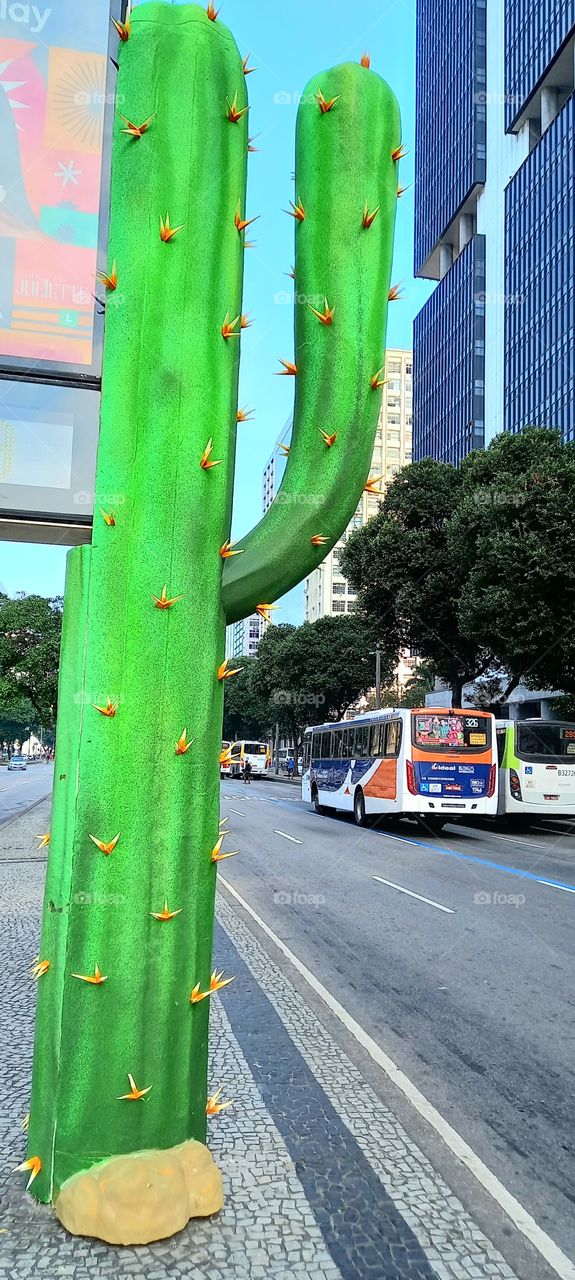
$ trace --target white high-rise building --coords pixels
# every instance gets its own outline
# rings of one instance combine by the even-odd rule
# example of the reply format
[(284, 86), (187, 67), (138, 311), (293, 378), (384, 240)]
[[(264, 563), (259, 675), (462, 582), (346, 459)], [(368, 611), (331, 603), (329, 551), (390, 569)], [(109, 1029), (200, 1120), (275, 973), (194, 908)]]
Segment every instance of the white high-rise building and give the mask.
[(290, 444), (293, 424), (293, 416), (289, 417), (277, 439), (272, 453), (264, 469), (262, 491), (262, 506), (264, 516), (271, 505), (279, 489), (286, 465), (287, 456), (283, 451), (282, 446), (288, 448)]
[(256, 613), (247, 618), (229, 626), (226, 631), (226, 658), (237, 659), (243, 657), (255, 657), (266, 626), (265, 620)]
[[(399, 349), (388, 349), (386, 356), (385, 374), (387, 381), (384, 392), (369, 478), (382, 477), (378, 486), (383, 492), (402, 467), (412, 460), (412, 351)], [(356, 597), (340, 571), (339, 555), (350, 533), (367, 522), (377, 512), (380, 499), (364, 492), (351, 522), (339, 541), (319, 567), (305, 581), (305, 621), (313, 622), (324, 616), (348, 613), (354, 609)]]
[[(226, 657), (236, 659), (243, 656), (255, 657), (268, 623), (256, 613), (247, 618), (228, 627), (226, 631)], [(281, 443), (288, 446), (291, 436), (293, 418), (289, 417), (275, 443), (274, 449), (264, 469), (262, 489), (262, 509), (264, 516), (271, 505), (281, 482), (285, 468), (287, 457), (280, 447)]]

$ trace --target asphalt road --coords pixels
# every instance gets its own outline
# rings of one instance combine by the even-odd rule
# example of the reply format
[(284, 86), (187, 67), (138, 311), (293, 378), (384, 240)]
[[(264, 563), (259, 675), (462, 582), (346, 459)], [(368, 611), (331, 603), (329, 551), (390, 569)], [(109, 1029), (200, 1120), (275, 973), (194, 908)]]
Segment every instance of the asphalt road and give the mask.
[(0, 826), (17, 816), (36, 801), (51, 794), (54, 766), (41, 763), (28, 766), (25, 771), (8, 771), (6, 766), (0, 767)]
[(299, 790), (272, 782), (222, 782), (222, 813), (229, 816), (233, 839), (225, 844), (241, 854), (220, 865), (221, 875), (407, 1075), (566, 1255), (575, 1260), (574, 1165), (575, 989), (575, 824), (553, 821), (524, 833), (488, 826), (448, 826), (440, 838), (425, 837), (410, 823), (397, 822), (379, 830), (359, 830), (348, 818), (315, 816), (299, 799)]

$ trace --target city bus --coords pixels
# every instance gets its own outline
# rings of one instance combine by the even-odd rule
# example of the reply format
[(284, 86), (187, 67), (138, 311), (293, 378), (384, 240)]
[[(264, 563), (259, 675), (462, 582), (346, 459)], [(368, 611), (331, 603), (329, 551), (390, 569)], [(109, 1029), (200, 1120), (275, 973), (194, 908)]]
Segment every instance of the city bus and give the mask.
[(519, 721), (497, 720), (496, 731), (499, 764), (498, 813), (519, 825), (543, 817), (575, 817), (575, 722), (532, 720)]
[(483, 816), (497, 813), (497, 760), (494, 716), (487, 711), (441, 708), (388, 709), (366, 713), (351, 720), (317, 726), (306, 731), (302, 796), (320, 814), (332, 809), (352, 812), (360, 827), (378, 816), (406, 816), (431, 831), (440, 831), (445, 823), (467, 815)]
[(231, 776), (232, 765), (230, 748), (232, 744), (226, 740), (222, 740), (222, 750), (220, 760), (220, 774), (222, 778)]
[(242, 776), (246, 760), (250, 761), (253, 777), (265, 775), (268, 764), (268, 745), (264, 742), (241, 740), (231, 744), (231, 754), (232, 758), (229, 776), (234, 777)]

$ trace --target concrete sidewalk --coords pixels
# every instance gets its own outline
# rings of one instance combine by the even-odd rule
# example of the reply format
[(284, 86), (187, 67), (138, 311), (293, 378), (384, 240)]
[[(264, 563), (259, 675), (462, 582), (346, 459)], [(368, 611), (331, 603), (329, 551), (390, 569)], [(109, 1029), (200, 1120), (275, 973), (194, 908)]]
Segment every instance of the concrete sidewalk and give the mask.
[(51, 1280), (102, 1280), (105, 1276), (133, 1280), (268, 1280), (434, 1280), (483, 1280), (500, 1277), (513, 1280), (514, 1273), (383, 1102), (378, 1097), (238, 913), (224, 887), (219, 894), (214, 961), (237, 979), (212, 1005), (210, 1084), (234, 1100), (234, 1106), (211, 1122), (209, 1144), (223, 1172), (227, 1199), (222, 1214), (211, 1220), (193, 1222), (175, 1238), (147, 1247), (121, 1249), (67, 1236), (51, 1211), (24, 1193), (22, 1176), (11, 1172), (24, 1157), (23, 1118), (28, 1109), (34, 1014), (34, 991), (29, 965), (36, 954), (45, 863), (33, 835), (48, 829), (48, 803), (21, 818), (0, 836), (0, 903), (5, 924), (2, 933), (4, 951), (0, 1033), (6, 1050), (0, 1067), (3, 1200), (0, 1245), (0, 1280), (15, 1280), (37, 1274)]

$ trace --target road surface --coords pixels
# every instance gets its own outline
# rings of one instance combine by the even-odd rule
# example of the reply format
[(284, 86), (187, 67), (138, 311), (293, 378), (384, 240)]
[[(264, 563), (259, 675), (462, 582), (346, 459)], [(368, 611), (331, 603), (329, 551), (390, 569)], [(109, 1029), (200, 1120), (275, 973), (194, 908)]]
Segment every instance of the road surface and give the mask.
[[(575, 825), (553, 820), (523, 834), (488, 825), (448, 826), (439, 838), (424, 837), (413, 824), (397, 821), (379, 830), (359, 829), (346, 816), (317, 816), (299, 800), (299, 789), (268, 781), (254, 781), (250, 787), (227, 781), (222, 783), (222, 814), (228, 815), (233, 837), (224, 846), (241, 852), (219, 867), (224, 894), (226, 881), (439, 1111), (493, 1175), (570, 1259), (575, 1259), (574, 1103), (575, 1049)], [(441, 1135), (428, 1135), (438, 1159), (443, 1159)]]
[(41, 763), (28, 766), (26, 771), (8, 771), (6, 766), (0, 767), (0, 826), (17, 816), (36, 801), (51, 794), (54, 766)]

